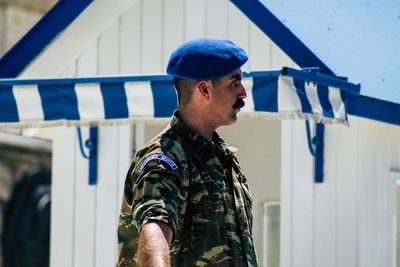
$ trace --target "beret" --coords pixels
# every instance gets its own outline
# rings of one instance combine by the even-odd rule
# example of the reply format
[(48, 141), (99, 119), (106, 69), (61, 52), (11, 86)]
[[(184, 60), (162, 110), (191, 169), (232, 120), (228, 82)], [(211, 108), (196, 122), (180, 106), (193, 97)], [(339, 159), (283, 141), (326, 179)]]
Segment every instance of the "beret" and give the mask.
[(212, 80), (220, 78), (229, 74), (240, 68), (248, 59), (246, 52), (240, 47), (228, 40), (205, 38), (200, 38), (185, 43), (180, 46), (172, 53), (167, 66), (167, 73), (172, 76), (185, 79), (196, 80)]

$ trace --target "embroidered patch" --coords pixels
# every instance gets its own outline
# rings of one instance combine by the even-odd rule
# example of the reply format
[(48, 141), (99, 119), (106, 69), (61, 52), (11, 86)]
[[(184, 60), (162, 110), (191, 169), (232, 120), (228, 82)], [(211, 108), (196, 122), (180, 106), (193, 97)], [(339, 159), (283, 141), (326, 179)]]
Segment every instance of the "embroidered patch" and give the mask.
[(167, 156), (162, 154), (157, 153), (152, 155), (151, 155), (144, 160), (138, 172), (140, 174), (148, 163), (149, 162), (153, 160), (160, 160), (166, 163), (170, 166), (172, 170), (176, 170), (178, 167), (176, 163), (171, 159)]

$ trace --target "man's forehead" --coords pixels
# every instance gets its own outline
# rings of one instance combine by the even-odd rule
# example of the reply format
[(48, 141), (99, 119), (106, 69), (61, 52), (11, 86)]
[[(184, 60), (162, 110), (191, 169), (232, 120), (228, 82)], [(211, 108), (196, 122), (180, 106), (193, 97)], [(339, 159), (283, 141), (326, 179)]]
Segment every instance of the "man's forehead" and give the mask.
[(242, 79), (242, 73), (241, 69), (239, 69), (234, 72), (224, 77), (225, 78), (226, 78), (230, 80), (238, 79)]

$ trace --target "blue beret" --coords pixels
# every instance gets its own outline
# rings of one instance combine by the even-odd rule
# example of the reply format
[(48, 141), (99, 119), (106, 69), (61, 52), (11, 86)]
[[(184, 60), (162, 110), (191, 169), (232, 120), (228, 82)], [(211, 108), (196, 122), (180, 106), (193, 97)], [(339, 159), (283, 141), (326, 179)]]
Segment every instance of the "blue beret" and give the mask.
[(175, 77), (193, 80), (212, 80), (220, 78), (233, 72), (240, 68), (248, 59), (246, 52), (240, 47), (228, 40), (213, 39), (207, 38), (199, 38), (185, 43), (178, 47), (172, 54), (168, 62), (167, 71), (168, 74)]

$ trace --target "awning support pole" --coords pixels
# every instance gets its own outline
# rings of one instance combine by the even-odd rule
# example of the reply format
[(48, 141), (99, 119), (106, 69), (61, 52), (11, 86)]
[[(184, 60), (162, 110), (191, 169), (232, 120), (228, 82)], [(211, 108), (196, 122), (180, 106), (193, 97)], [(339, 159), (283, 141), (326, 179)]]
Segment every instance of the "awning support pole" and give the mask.
[[(314, 170), (314, 179), (315, 183), (321, 183), (323, 182), (324, 172), (323, 173), (324, 165), (324, 132), (325, 128), (324, 124), (318, 123), (316, 123), (316, 136), (311, 139), (310, 127), (308, 119), (304, 122), (306, 123), (307, 138), (309, 150), (311, 154), (315, 159)], [(313, 146), (314, 144), (315, 148), (314, 150)]]
[(97, 181), (97, 152), (98, 128), (96, 127), (90, 127), (90, 131), (89, 129), (90, 134), (89, 139), (88, 138), (85, 142), (85, 146), (89, 149), (89, 156), (86, 155), (83, 148), (81, 130), (79, 126), (77, 129), (79, 141), (79, 145), (81, 153), (84, 158), (89, 159), (89, 185), (96, 185)]

